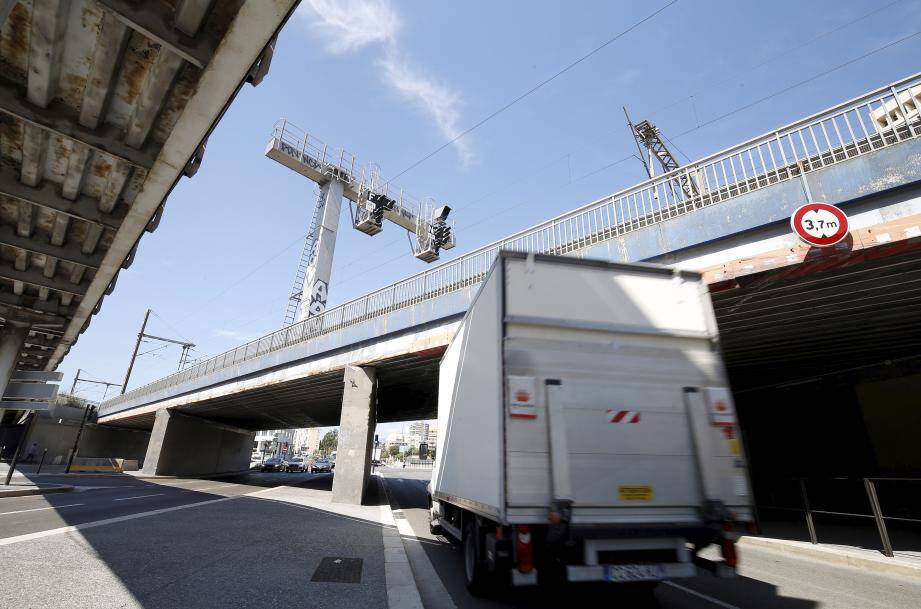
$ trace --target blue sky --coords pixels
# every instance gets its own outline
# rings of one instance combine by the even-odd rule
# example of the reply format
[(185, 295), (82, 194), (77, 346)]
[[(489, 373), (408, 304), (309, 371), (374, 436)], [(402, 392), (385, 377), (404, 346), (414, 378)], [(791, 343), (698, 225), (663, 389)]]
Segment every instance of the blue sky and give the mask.
[[(332, 146), (342, 146), (393, 176), (571, 62), (667, 4), (662, 2), (499, 2), (429, 3), (380, 0), (305, 0), (280, 36), (268, 78), (257, 88), (245, 87), (210, 139), (202, 167), (194, 179), (183, 179), (172, 193), (158, 231), (143, 238), (136, 261), (60, 367), (68, 387), (78, 367), (94, 379), (121, 381), (146, 307), (155, 310), (148, 332), (195, 341), (198, 355), (213, 355), (279, 327), (316, 195), (312, 183), (262, 156), (274, 122), (284, 116)], [(681, 0), (398, 179), (415, 195), (430, 196), (453, 206), (459, 244), (444, 260), (644, 179), (643, 166), (635, 159), (614, 163), (635, 151), (620, 106), (627, 105), (634, 119), (650, 118), (674, 141), (682, 161), (698, 158), (918, 71), (921, 34), (827, 74), (823, 73), (921, 29), (920, 0), (731, 2)], [(330, 292), (331, 306), (423, 269), (425, 265), (411, 256), (405, 235), (392, 226), (373, 238), (351, 230), (345, 217), (338, 241)], [(139, 358), (129, 387), (135, 387), (176, 370), (179, 347), (170, 347)], [(99, 399), (102, 389), (83, 384), (76, 393)], [(812, 78), (809, 82), (735, 113), (740, 108)]]

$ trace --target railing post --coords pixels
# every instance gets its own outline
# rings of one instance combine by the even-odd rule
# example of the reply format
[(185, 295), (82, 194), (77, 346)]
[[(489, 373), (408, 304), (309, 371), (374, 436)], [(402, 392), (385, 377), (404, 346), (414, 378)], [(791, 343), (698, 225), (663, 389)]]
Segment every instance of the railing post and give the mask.
[(864, 484), (882, 543), (884, 555), (890, 558), (894, 556), (891, 544), (877, 496), (874, 481), (864, 477)]
[(811, 543), (816, 544), (818, 543), (813, 520), (813, 516), (810, 508), (804, 479), (800, 478), (799, 483), (806, 520)]

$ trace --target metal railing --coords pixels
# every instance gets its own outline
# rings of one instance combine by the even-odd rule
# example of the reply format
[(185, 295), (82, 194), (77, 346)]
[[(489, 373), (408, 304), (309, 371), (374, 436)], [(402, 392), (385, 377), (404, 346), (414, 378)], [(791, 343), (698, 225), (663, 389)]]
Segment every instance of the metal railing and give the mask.
[[(921, 136), (921, 118), (918, 113), (921, 72), (662, 175), (593, 202), (373, 292), (327, 310), (323, 315), (311, 318), (252, 341), (102, 403), (99, 413), (103, 416), (117, 410), (121, 404), (278, 350), (477, 284), (483, 279), (500, 250), (560, 254), (573, 253), (595, 244), (775, 184), (800, 177), (806, 173)], [(891, 117), (894, 106), (909, 120), (895, 120), (885, 127), (874, 117), (882, 114)], [(305, 146), (313, 146), (305, 133)]]
[[(815, 525), (815, 515), (867, 519), (873, 519), (880, 539), (882, 553), (888, 557), (894, 556), (886, 521), (921, 524), (921, 518), (889, 515), (884, 514), (878, 494), (878, 487), (887, 483), (921, 483), (921, 478), (883, 478), (877, 477), (856, 479), (848, 478), (837, 478), (811, 481), (815, 483), (822, 482), (826, 484), (842, 484), (851, 483), (862, 484), (863, 494), (869, 508), (869, 513), (851, 512), (836, 510), (816, 509), (809, 498), (816, 499), (816, 492), (810, 494), (808, 488), (809, 479), (797, 478), (788, 481), (795, 483), (801, 504), (800, 506), (757, 505), (759, 510), (773, 510), (802, 512), (806, 524), (811, 544), (818, 544), (819, 540)], [(846, 498), (851, 505), (855, 502), (855, 489), (836, 489), (825, 493), (836, 497), (838, 501), (844, 503), (842, 497)]]

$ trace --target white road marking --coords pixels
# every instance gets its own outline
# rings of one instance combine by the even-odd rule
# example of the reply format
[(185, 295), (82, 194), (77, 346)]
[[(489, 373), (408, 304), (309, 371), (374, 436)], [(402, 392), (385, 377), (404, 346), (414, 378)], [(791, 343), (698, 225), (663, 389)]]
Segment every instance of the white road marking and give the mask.
[(66, 533), (82, 531), (86, 529), (138, 519), (206, 505), (229, 501), (248, 496), (254, 496), (274, 489), (267, 488), (244, 495), (240, 495), (209, 500), (132, 514), (96, 521), (52, 529), (0, 539), (0, 547)]
[(145, 498), (163, 495), (165, 493), (154, 493), (156, 494), (152, 494), (137, 496), (122, 498), (112, 500), (114, 501), (121, 501)]
[(86, 505), (84, 504), (66, 504), (68, 505), (54, 506), (13, 511), (0, 513), (0, 516), (14, 514), (44, 510), (53, 509), (58, 509)]
[(182, 492), (198, 492), (208, 490), (223, 488), (232, 487), (237, 485), (233, 484), (222, 484), (224, 485), (219, 485), (200, 488), (194, 489), (189, 489)]
[(699, 592), (676, 583), (672, 581), (663, 581), (662, 584), (667, 585), (712, 603), (725, 609), (740, 609), (739, 607)]

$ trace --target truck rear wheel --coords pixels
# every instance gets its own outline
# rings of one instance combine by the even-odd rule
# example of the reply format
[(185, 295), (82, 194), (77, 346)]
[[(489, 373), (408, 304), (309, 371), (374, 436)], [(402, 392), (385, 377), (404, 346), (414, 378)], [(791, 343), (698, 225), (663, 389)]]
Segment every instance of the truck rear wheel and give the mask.
[(481, 534), (478, 527), (474, 521), (470, 521), (465, 525), (463, 535), (463, 546), (466, 587), (470, 593), (476, 596), (485, 596), (492, 590), (492, 577), (483, 558)]

